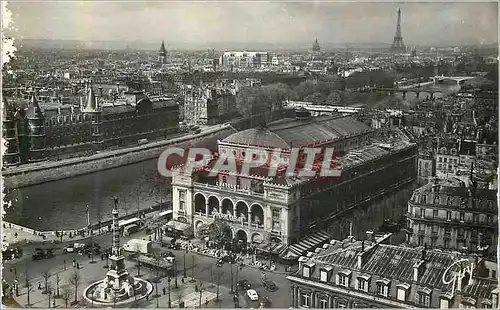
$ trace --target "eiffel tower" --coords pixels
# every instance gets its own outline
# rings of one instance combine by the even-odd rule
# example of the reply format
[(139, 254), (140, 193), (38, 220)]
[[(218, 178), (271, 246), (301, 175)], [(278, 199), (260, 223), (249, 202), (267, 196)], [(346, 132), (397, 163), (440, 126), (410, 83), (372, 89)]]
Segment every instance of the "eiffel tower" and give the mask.
[(398, 15), (396, 32), (393, 43), (391, 47), (391, 52), (401, 53), (406, 51), (405, 44), (404, 46), (401, 30), (401, 11), (402, 10), (398, 9)]

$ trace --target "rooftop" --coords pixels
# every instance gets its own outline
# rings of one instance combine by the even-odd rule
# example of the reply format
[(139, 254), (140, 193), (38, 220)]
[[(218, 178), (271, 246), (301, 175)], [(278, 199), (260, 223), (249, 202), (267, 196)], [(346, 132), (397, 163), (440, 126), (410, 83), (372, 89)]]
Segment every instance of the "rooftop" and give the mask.
[(252, 146), (269, 147), (289, 149), (295, 147), (310, 145), (320, 145), (326, 142), (366, 132), (371, 131), (370, 127), (349, 117), (339, 116), (320, 116), (322, 117), (311, 118), (307, 120), (302, 120), (287, 118), (274, 122), (270, 123), (266, 128), (245, 130), (234, 134), (221, 141), (222, 142)]

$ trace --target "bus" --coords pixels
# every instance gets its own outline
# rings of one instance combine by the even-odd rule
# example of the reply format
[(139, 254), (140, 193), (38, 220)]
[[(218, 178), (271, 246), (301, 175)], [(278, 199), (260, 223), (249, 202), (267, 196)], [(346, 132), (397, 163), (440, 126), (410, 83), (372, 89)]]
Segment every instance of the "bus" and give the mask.
[(140, 225), (140, 218), (136, 217), (125, 220), (121, 220), (118, 225), (121, 230), (125, 229), (123, 228), (130, 225)]

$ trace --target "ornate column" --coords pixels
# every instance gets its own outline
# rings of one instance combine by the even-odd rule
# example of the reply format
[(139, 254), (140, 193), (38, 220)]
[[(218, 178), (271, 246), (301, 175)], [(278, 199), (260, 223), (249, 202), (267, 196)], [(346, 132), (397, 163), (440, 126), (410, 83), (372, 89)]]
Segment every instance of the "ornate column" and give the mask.
[(249, 209), (248, 216), (248, 224), (251, 225), (252, 221), (252, 214)]
[(210, 214), (209, 205), (210, 204), (206, 203), (206, 208), (205, 206), (206, 212), (206, 213), (207, 218)]

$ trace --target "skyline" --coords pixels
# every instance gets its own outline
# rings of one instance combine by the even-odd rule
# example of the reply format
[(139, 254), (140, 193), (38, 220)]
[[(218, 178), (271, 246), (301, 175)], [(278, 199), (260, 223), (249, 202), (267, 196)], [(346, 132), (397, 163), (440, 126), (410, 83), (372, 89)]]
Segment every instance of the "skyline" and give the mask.
[(312, 44), (317, 37), (321, 46), (327, 46), (343, 44), (391, 44), (396, 30), (397, 8), (402, 9), (402, 33), (405, 44), (409, 46), (456, 45), (487, 45), (497, 43), (498, 35), (497, 3), (409, 3), (269, 2), (144, 2), (35, 2), (9, 1), (7, 7), (13, 14), (13, 26), (16, 31), (9, 33), (16, 39), (96, 41), (118, 41), (127, 44), (142, 43), (159, 45), (164, 40), (168, 50), (180, 45), (196, 46), (219, 45), (226, 43), (253, 42), (257, 44), (293, 45)]

